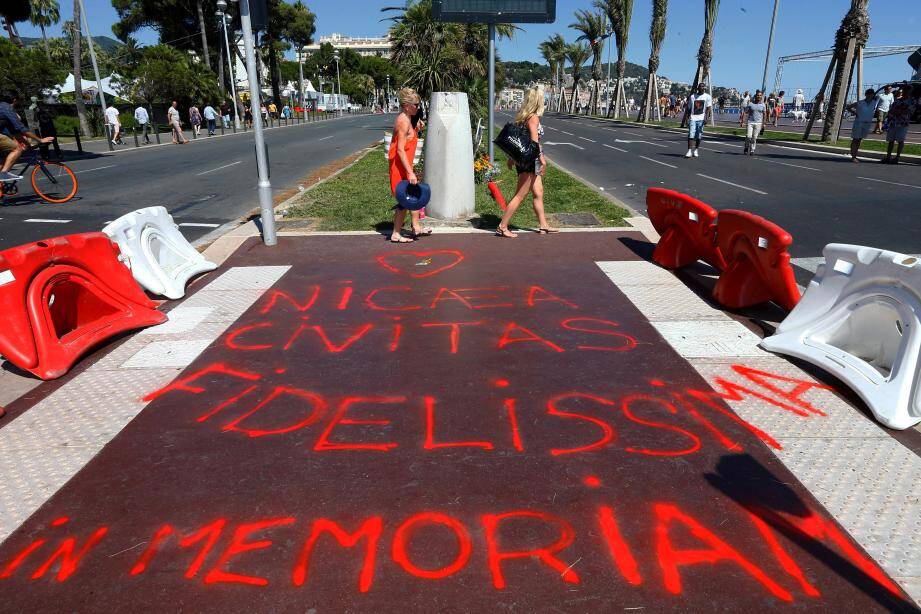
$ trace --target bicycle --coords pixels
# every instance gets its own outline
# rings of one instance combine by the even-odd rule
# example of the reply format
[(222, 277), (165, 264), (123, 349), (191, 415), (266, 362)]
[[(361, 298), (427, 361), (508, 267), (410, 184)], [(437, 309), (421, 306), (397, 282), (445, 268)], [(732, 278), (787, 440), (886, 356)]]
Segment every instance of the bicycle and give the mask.
[[(32, 187), (36, 195), (48, 203), (60, 204), (68, 202), (76, 195), (78, 188), (78, 183), (74, 173), (68, 166), (60, 162), (45, 161), (40, 155), (38, 147), (33, 145), (23, 155), (24, 166), (18, 171), (13, 173), (22, 176), (24, 180), (29, 167), (33, 167), (30, 178)], [(18, 184), (20, 180), (0, 183), (0, 200), (5, 196), (16, 196), (19, 192)]]

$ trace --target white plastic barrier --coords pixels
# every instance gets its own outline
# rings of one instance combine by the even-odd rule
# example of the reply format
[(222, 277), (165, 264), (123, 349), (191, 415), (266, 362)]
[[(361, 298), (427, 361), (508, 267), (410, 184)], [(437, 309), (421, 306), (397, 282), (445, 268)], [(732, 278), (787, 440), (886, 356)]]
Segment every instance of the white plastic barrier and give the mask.
[(184, 237), (165, 208), (159, 206), (140, 209), (125, 215), (107, 225), (103, 230), (120, 247), (135, 280), (147, 291), (173, 299), (184, 297), (187, 281), (196, 275), (218, 268), (216, 264), (206, 260)]
[(820, 266), (801, 300), (778, 328), (776, 334), (763, 340), (760, 346), (768, 350), (797, 357), (822, 368), (842, 380), (860, 396), (882, 424), (895, 429), (905, 429), (921, 422), (921, 391), (919, 387), (921, 356), (921, 261), (913, 256), (856, 245), (830, 244), (824, 248), (825, 263)]
[[(413, 164), (415, 165), (419, 163), (422, 157), (425, 139), (419, 139), (414, 156)], [(392, 132), (385, 132), (384, 143), (385, 146), (383, 151), (385, 159), (389, 159), (389, 152), (392, 141)]]
[(426, 214), (430, 217), (449, 220), (463, 220), (475, 216), (475, 196), (472, 137), (467, 93), (458, 92), (434, 92), (430, 99), (426, 146), (424, 180), (431, 188), (431, 198), (426, 208)]

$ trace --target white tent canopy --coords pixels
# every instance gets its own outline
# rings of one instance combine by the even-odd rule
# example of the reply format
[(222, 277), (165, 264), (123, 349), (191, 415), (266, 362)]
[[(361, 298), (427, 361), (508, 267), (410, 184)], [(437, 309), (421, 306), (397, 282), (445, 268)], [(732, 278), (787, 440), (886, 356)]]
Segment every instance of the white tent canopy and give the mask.
[[(100, 80), (103, 93), (110, 96), (117, 96), (121, 97), (121, 89), (113, 82), (113, 78), (117, 79), (117, 75), (114, 74)], [(59, 93), (73, 93), (75, 90), (75, 82), (73, 74), (68, 74), (67, 78), (63, 84), (59, 85), (54, 88)], [(81, 91), (85, 93), (88, 91), (95, 92), (97, 88), (97, 82), (94, 80), (81, 79)]]

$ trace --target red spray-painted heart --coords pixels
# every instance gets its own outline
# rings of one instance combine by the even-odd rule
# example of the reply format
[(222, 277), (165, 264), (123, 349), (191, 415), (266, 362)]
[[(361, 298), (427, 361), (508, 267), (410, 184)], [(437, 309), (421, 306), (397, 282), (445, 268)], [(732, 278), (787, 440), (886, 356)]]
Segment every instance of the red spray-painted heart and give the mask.
[(464, 260), (462, 252), (455, 250), (431, 250), (427, 251), (404, 251), (385, 254), (377, 257), (378, 264), (395, 273), (415, 278), (429, 277), (454, 267)]

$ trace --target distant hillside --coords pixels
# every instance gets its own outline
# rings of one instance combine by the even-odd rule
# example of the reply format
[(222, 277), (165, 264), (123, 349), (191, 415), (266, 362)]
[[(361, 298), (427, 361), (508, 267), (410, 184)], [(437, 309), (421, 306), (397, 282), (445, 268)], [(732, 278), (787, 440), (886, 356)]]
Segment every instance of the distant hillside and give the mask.
[[(93, 39), (95, 43), (107, 53), (111, 54), (123, 46), (122, 42), (107, 36), (95, 36)], [(20, 37), (25, 46), (42, 45), (42, 38)]]
[[(540, 80), (550, 80), (550, 70), (547, 65), (529, 61), (516, 62), (512, 61), (507, 61), (502, 63), (504, 67), (506, 77), (510, 85), (525, 86), (532, 82)], [(628, 61), (626, 64), (625, 77), (639, 77), (644, 78), (648, 77), (648, 70), (642, 66)], [(617, 62), (611, 62), (611, 76), (617, 76)], [(589, 61), (583, 70), (584, 74), (589, 75), (591, 66)], [(607, 75), (607, 64), (602, 64), (602, 73)]]

